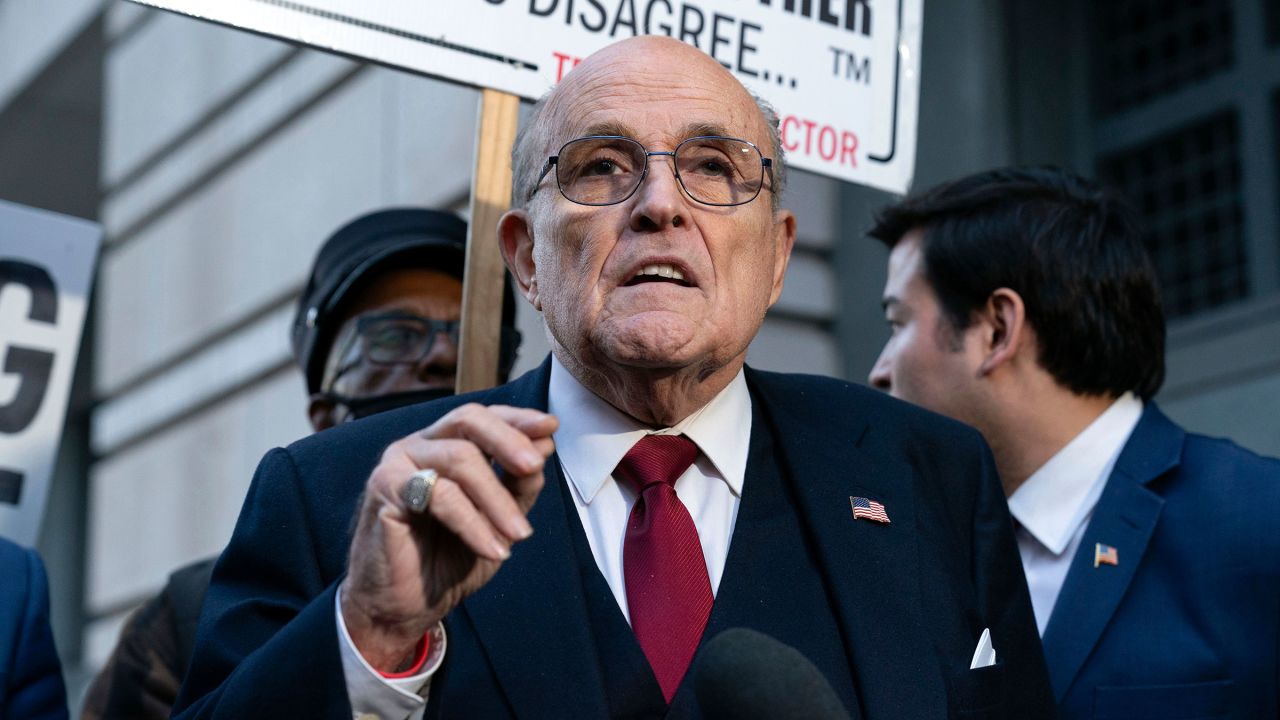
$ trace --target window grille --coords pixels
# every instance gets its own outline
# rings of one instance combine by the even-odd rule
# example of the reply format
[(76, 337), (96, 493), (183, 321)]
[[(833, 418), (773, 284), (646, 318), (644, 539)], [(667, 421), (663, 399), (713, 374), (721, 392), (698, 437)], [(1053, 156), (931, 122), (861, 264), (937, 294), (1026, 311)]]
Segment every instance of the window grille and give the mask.
[[(1094, 54), (1094, 102), (1099, 114), (1109, 115), (1173, 91), (1231, 66), (1234, 61), (1234, 41), (1232, 3), (1221, 0), (1095, 0), (1092, 4)], [(1269, 18), (1280, 0), (1257, 0), (1268, 4)]]
[(1175, 318), (1246, 297), (1249, 293), (1246, 245), (1243, 230), (1239, 129), (1235, 111), (1226, 111), (1100, 159), (1098, 170), (1102, 180), (1124, 192), (1140, 211), (1146, 233), (1145, 240), (1159, 276), (1166, 312)]

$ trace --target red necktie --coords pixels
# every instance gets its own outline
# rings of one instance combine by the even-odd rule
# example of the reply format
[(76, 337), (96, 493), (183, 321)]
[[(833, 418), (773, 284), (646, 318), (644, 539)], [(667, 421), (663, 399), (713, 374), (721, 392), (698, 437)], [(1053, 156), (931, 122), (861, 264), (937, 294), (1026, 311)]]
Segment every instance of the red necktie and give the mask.
[(649, 435), (640, 440), (620, 462), (614, 476), (630, 484), (639, 494), (628, 521), (623, 550), (623, 566), (632, 628), (669, 703), (686, 672), (704, 630), (713, 601), (706, 565), (697, 530), (689, 513), (672, 486), (698, 456), (698, 447), (685, 436)]

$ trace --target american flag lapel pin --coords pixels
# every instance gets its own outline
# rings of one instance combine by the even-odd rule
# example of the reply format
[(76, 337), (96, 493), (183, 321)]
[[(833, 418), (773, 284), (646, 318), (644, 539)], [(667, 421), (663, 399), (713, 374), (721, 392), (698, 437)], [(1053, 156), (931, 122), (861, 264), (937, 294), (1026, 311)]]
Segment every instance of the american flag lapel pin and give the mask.
[(1118, 551), (1115, 547), (1100, 543), (1096, 543), (1095, 548), (1094, 568), (1098, 568), (1100, 565), (1104, 565), (1118, 566)]
[(865, 519), (884, 524), (889, 524), (890, 520), (883, 504), (864, 497), (850, 496), (849, 498), (854, 520)]

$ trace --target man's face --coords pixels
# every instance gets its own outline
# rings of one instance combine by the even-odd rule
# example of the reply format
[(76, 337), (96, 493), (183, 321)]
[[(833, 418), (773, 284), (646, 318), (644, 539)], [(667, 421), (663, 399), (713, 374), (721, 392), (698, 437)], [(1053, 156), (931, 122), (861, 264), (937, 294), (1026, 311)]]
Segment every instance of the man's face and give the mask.
[[(396, 338), (371, 338), (359, 332), (361, 320), (390, 314), (416, 316), (430, 320), (457, 321), (461, 313), (462, 282), (449, 274), (434, 270), (409, 268), (389, 271), (376, 277), (347, 302), (343, 320), (328, 351), (325, 376), (329, 393), (353, 399), (377, 397), (395, 393), (433, 389), (453, 389), (455, 382), (458, 349), (446, 333), (435, 334), (428, 351), (415, 362), (385, 363), (371, 360), (367, 348), (370, 342), (396, 342)], [(327, 427), (349, 418), (348, 408), (330, 406), (328, 422), (316, 422), (316, 404), (313, 399), (312, 412), (313, 424)], [(392, 328), (385, 332), (393, 334), (398, 331)]]
[[(554, 171), (542, 179), (526, 212), (533, 267), (525, 295), (543, 312), (555, 345), (586, 366), (662, 369), (700, 368), (709, 373), (743, 356), (765, 313), (779, 295), (794, 234), (794, 219), (788, 211), (772, 212), (771, 179), (766, 173), (761, 193), (753, 202), (734, 207), (714, 207), (695, 202), (679, 187), (671, 157), (651, 156), (647, 178), (629, 199), (614, 205), (594, 207), (572, 203), (558, 191)], [(643, 38), (610, 47), (580, 65), (565, 79), (544, 115), (549, 153), (556, 153), (565, 142), (588, 135), (622, 135), (635, 139), (650, 151), (672, 151), (686, 138), (717, 134), (751, 141), (770, 156), (769, 135), (757, 106), (740, 84), (704, 53), (669, 39)], [(645, 269), (656, 266), (664, 273), (674, 269), (684, 280), (636, 281)]]
[(979, 345), (969, 332), (955, 330), (949, 323), (924, 273), (925, 262), (921, 244), (922, 231), (917, 228), (905, 234), (890, 253), (883, 303), (891, 333), (869, 377), (870, 384), (896, 397), (965, 422), (974, 423), (979, 406), (976, 402), (981, 356)]

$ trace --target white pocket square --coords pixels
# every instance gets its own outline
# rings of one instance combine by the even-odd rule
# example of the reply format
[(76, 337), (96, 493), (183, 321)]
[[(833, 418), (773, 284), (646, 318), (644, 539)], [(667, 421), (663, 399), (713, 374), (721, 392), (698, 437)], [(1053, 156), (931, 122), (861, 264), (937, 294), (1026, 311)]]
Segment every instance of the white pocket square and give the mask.
[(979, 640), (974, 652), (970, 667), (970, 669), (977, 669), (992, 666), (996, 664), (996, 654), (992, 643), (990, 629), (985, 628)]

